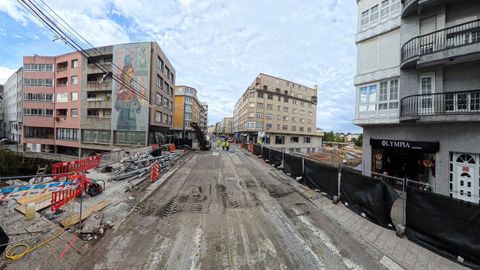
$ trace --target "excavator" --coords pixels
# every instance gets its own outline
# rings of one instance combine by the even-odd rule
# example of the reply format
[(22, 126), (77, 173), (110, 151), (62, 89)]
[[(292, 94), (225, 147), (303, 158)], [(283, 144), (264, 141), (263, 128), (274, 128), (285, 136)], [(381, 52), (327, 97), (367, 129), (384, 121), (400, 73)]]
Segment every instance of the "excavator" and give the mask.
[(197, 123), (193, 122), (192, 121), (191, 126), (195, 131), (199, 144), (200, 150), (207, 150), (207, 151), (211, 149), (211, 141), (209, 136), (204, 134), (204, 133), (198, 125)]

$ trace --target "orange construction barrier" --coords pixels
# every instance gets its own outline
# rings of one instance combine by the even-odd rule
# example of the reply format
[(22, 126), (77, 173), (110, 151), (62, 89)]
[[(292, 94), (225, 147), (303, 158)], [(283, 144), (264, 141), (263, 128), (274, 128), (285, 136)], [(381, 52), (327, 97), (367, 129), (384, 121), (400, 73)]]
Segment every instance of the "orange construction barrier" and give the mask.
[(69, 175), (74, 172), (77, 173), (83, 172), (96, 167), (99, 166), (101, 159), (101, 155), (97, 155), (92, 157), (88, 157), (84, 159), (64, 162), (59, 162), (52, 165), (52, 174), (54, 174), (53, 178), (58, 179)]
[(160, 165), (157, 160), (152, 166), (151, 179), (151, 181), (152, 183), (159, 179), (160, 179), (161, 174)]
[(174, 144), (170, 144), (169, 149), (170, 153), (174, 153), (176, 149)]

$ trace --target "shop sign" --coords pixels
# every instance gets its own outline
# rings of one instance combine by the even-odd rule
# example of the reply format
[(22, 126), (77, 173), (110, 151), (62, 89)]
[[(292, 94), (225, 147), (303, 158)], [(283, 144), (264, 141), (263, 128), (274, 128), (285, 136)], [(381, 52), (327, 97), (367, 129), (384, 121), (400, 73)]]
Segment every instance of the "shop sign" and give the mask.
[(439, 148), (439, 143), (437, 142), (410, 141), (400, 140), (391, 140), (385, 139), (381, 140), (377, 139), (370, 139), (370, 145), (378, 148), (387, 149), (411, 150), (415, 151), (430, 152), (437, 152)]

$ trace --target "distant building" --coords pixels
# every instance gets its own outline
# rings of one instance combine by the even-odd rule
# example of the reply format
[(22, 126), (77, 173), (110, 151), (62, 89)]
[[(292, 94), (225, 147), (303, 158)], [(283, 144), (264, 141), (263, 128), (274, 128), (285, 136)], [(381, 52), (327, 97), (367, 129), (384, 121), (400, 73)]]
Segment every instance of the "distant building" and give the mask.
[(202, 110), (201, 119), (199, 125), (206, 134), (208, 127), (208, 106), (207, 102), (200, 102), (201, 106), (202, 106)]
[(233, 117), (226, 117), (223, 119), (222, 126), (222, 133), (223, 135), (232, 136), (233, 134)]
[(207, 130), (209, 134), (214, 134), (216, 131), (216, 125), (209, 125), (208, 128), (208, 130)]
[(192, 122), (197, 123), (204, 131), (206, 128), (206, 121), (205, 119), (206, 115), (204, 111), (204, 107), (198, 99), (197, 94), (197, 90), (191, 87), (182, 85), (175, 87), (175, 100), (174, 123), (173, 127), (174, 135), (178, 138), (192, 139), (196, 139), (196, 135), (191, 125)]
[(317, 87), (309, 87), (290, 81), (284, 79), (261, 73), (255, 79), (236, 103), (234, 111), (234, 121), (233, 130), (240, 141), (260, 142), (282, 150), (285, 150), (308, 153), (317, 151), (322, 148), (322, 138), (316, 131)]
[(1, 124), (3, 132), (2, 136), (3, 136), (17, 142), (17, 143), (21, 143), (22, 137), (22, 83), (22, 68), (20, 68), (9, 77), (5, 83), (3, 87), (3, 98), (2, 102), (3, 110), (3, 119)]
[(344, 138), (345, 138), (345, 142), (351, 142), (355, 139), (356, 140), (358, 140), (361, 134), (357, 134), (347, 133)]

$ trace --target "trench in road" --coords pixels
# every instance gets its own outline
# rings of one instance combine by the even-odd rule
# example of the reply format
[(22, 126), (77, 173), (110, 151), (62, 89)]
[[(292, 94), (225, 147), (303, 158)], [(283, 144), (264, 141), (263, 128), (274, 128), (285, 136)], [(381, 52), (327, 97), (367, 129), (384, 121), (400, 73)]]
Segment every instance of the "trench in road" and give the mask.
[(335, 224), (290, 186), (273, 176), (268, 167), (238, 151), (234, 151), (230, 153), (222, 152), (218, 155), (208, 152), (197, 152), (190, 161), (185, 164), (158, 190), (137, 208), (118, 229), (95, 246), (93, 252), (76, 266), (80, 269), (266, 269), (380, 269), (384, 268), (378, 262), (379, 256)]

